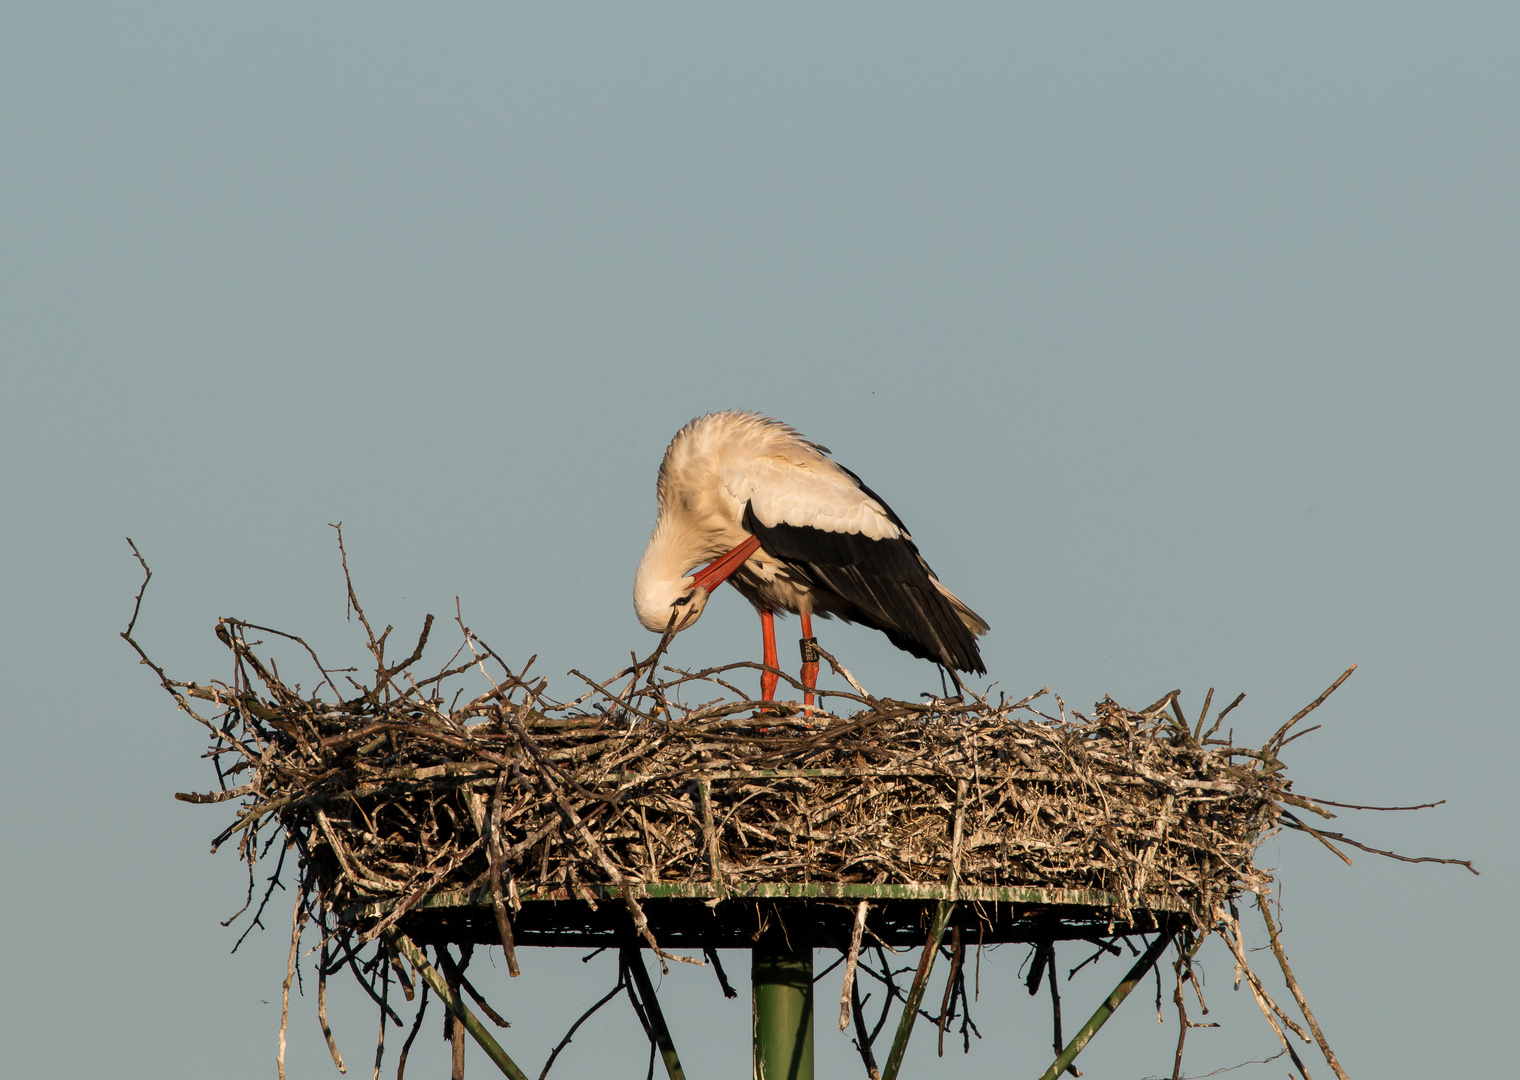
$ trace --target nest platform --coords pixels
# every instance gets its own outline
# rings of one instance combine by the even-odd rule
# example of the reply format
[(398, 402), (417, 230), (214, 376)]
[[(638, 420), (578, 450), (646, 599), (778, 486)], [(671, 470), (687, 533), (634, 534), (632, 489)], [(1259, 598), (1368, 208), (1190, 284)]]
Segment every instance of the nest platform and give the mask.
[[(1112, 916), (1119, 898), (1105, 893), (1009, 886), (971, 886), (953, 890), (939, 884), (871, 884), (757, 885), (741, 894), (728, 891), (721, 897), (713, 886), (640, 882), (633, 887), (654, 936), (663, 947), (679, 949), (751, 948), (767, 922), (806, 922), (815, 948), (845, 949), (853, 936), (853, 912), (861, 902), (867, 905), (866, 925), (871, 939), (901, 950), (924, 946), (937, 904), (948, 901), (965, 909), (959, 920), (975, 942), (987, 944), (1101, 940), (1145, 934), (1189, 921), (1185, 911), (1162, 907), (1139, 909), (1132, 922), (1116, 922)], [(629, 919), (618, 887), (598, 885), (575, 895), (561, 889), (529, 894), (511, 914), (515, 946), (612, 948), (628, 938)], [(431, 895), (411, 909), (401, 923), (412, 938), (422, 944), (501, 944), (490, 893), (484, 890)], [(359, 924), (377, 922), (393, 909), (389, 903), (379, 902), (346, 916)]]

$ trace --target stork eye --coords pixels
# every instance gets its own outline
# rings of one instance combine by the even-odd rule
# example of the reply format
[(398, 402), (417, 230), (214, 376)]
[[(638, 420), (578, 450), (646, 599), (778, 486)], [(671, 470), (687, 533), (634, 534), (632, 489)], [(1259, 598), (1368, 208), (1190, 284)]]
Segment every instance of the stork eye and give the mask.
[(679, 598), (674, 602), (673, 606), (679, 608), (689, 604), (693, 598), (693, 594), (688, 594)]

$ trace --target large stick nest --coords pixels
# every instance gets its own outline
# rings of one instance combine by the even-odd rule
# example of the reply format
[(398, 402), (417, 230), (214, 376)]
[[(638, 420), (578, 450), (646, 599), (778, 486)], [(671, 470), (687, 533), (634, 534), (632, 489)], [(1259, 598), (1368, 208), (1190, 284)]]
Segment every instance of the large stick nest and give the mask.
[[(396, 663), (386, 658), (390, 629), (376, 636), (352, 594), (374, 666), (366, 681), (331, 671), (307, 648), (317, 679), (310, 689), (284, 681), (259, 635), (303, 641), (235, 619), (221, 619), (215, 633), (232, 654), (231, 678), (204, 684), (163, 679), (188, 710), (192, 699), (215, 704), (211, 750), (221, 790), (185, 801), (243, 803), (213, 847), (235, 839), (251, 868), (272, 828), (300, 853), (303, 882), (334, 915), (384, 901), (390, 926), (432, 893), (485, 888), (512, 905), (534, 895), (577, 895), (595, 884), (709, 883), (721, 894), (742, 894), (753, 884), (789, 882), (1019, 886), (1101, 893), (1119, 921), (1146, 907), (1185, 912), (1199, 929), (1210, 924), (1220, 903), (1269, 881), (1252, 859), (1258, 842), (1279, 823), (1313, 832), (1292, 810), (1326, 811), (1293, 793), (1278, 753), (1304, 709), (1258, 750), (1218, 735), (1233, 705), (1190, 723), (1175, 691), (1137, 711), (1106, 698), (1084, 715), (1045, 690), (1017, 702), (976, 697), (914, 703), (834, 690), (810, 716), (792, 706), (752, 701), (729, 682), (742, 663), (693, 673), (659, 666), (660, 652), (596, 684), (575, 701), (553, 701), (546, 680), (513, 669), (460, 622), (464, 645), (444, 669), (425, 679), (413, 675), (432, 627), (431, 615), (413, 652)], [(467, 700), (448, 688), (468, 673), (488, 689)], [(385, 926), (367, 925), (365, 941)]]
[[(1045, 689), (1018, 702), (977, 696), (915, 703), (874, 697), (827, 652), (819, 652), (853, 691), (826, 690), (815, 710), (749, 699), (730, 680), (762, 669), (751, 663), (689, 672), (660, 665), (665, 646), (600, 683), (572, 671), (589, 689), (574, 701), (556, 701), (528, 663), (516, 671), (459, 620), (462, 644), (442, 670), (422, 679), (415, 674), (434, 624), (430, 615), (410, 655), (388, 656), (391, 627), (376, 635), (348, 581), (349, 601), (365, 632), (370, 669), (328, 669), (302, 639), (237, 619), (221, 619), (214, 632), (231, 654), (230, 678), (203, 682), (173, 680), (132, 638), (143, 593), (124, 636), (179, 704), (209, 730), (218, 790), (177, 796), (192, 803), (241, 802), (212, 849), (234, 840), (248, 868), (248, 908), (254, 906), (256, 863), (279, 844), (279, 861), (248, 925), (258, 925), (291, 850), (297, 852), (297, 888), (285, 1008), (304, 924), (314, 918), (322, 934), (318, 1012), (335, 1062), (342, 1062), (325, 1020), (325, 976), (346, 964), (393, 1022), (386, 996), (398, 923), (440, 894), (467, 892), (492, 907), (512, 974), (517, 973), (510, 913), (534, 898), (587, 898), (614, 886), (645, 942), (664, 957), (638, 899), (655, 885), (693, 884), (712, 897), (756, 895), (762, 885), (936, 886), (950, 900), (986, 885), (1061, 891), (1122, 936), (1140, 913), (1169, 912), (1167, 938), (1181, 928), (1175, 999), (1179, 1014), (1178, 1073), (1188, 1021), (1181, 991), (1200, 943), (1215, 932), (1225, 939), (1285, 1050), (1303, 1070), (1278, 1021), (1308, 1040), (1249, 970), (1235, 899), (1253, 891), (1286, 980), (1328, 1061), (1342, 1075), (1292, 976), (1267, 907), (1271, 878), (1253, 861), (1258, 844), (1279, 826), (1306, 831), (1342, 858), (1341, 843), (1408, 861), (1472, 864), (1452, 859), (1408, 859), (1308, 825), (1297, 812), (1334, 813), (1294, 793), (1280, 754), (1299, 724), (1351, 674), (1350, 670), (1257, 748), (1239, 746), (1222, 726), (1244, 694), (1210, 717), (1213, 690), (1191, 722), (1174, 690), (1143, 709), (1130, 709), (1106, 697), (1084, 715)], [(270, 649), (276, 640), (303, 655), (312, 674), (309, 689), (282, 676)], [(466, 987), (467, 941), (456, 964), (440, 941), (434, 946), (452, 984)], [(858, 1045), (870, 1071), (872, 1046), (857, 1007)], [(385, 935), (367, 962), (358, 950)], [(874, 974), (892, 989), (891, 965)], [(860, 942), (858, 914), (849, 971)]]

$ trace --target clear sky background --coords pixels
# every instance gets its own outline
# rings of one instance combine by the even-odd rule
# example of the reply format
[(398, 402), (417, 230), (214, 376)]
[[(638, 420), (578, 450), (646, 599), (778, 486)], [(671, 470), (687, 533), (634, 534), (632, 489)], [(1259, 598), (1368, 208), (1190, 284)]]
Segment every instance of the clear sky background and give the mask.
[[(1341, 828), (1380, 847), (1475, 859), (1484, 875), (1357, 855), (1350, 869), (1300, 833), (1269, 840), (1260, 859), (1281, 869), (1288, 952), (1328, 1035), (1352, 1077), (1513, 1076), (1514, 926), (1520, 501), (1520, 7), (1379, 4), (747, 6), (5, 5), (0, 11), (0, 738), (0, 1036), (6, 1077), (272, 1077), (289, 906), (229, 957), (244, 880), (234, 853), (206, 854), (230, 810), (175, 803), (172, 792), (212, 786), (201, 737), (119, 639), (140, 577), (123, 537), (134, 537), (155, 571), (138, 636), (180, 678), (226, 677), (214, 620), (231, 614), (303, 634), (334, 665), (359, 657), (329, 523), (343, 521), (356, 583), (371, 615), (404, 636), (454, 607), (506, 656), (540, 655), (540, 671), (611, 671), (654, 640), (633, 619), (630, 581), (654, 518), (654, 473), (668, 438), (691, 416), (720, 407), (762, 409), (821, 441), (894, 505), (945, 582), (988, 618), (988, 680), (1019, 696), (1048, 684), (1081, 708), (1107, 693), (1139, 706), (1180, 685), (1184, 707), (1247, 690), (1235, 733), (1255, 745), (1354, 662), (1361, 666), (1289, 752), (1299, 792), (1355, 803), (1449, 802), (1421, 814), (1343, 814)], [(938, 1063), (920, 1030), (905, 1076), (1033, 1077), (1049, 1062), (1047, 1015), (1016, 981), (1021, 948), (982, 958), (981, 1042)], [(481, 956), (475, 971), (515, 1025), (504, 1043), (533, 1073), (570, 1018), (613, 982), (611, 960), (533, 950), (516, 982)], [(707, 971), (666, 976), (661, 993), (691, 1076), (748, 1076), (748, 1000), (723, 1001)], [(1275, 1039), (1215, 945), (1203, 960), (1218, 1028), (1189, 1036), (1190, 1076), (1273, 1052)], [(1147, 991), (1137, 994), (1081, 1059), (1090, 1078), (1170, 1075), (1174, 1017), (1157, 1027)], [(877, 692), (913, 696), (939, 679), (870, 631), (826, 623), (819, 637)], [(646, 1056), (622, 1004), (581, 1035), (553, 1075), (642, 1077)], [(694, 666), (758, 656), (754, 614), (727, 590), (672, 655)], [(375, 1017), (354, 986), (335, 980), (332, 1015), (352, 1075), (368, 1075)], [(308, 995), (291, 1010), (292, 1075), (333, 1076)], [(1108, 963), (1068, 984), (1067, 1016), (1085, 1015), (1121, 974)], [(854, 1050), (822, 1020), (819, 1075), (856, 1075)], [(417, 1076), (443, 1074), (446, 1050), (432, 1019), (413, 1056)], [(1281, 1077), (1284, 1060), (1230, 1075)]]

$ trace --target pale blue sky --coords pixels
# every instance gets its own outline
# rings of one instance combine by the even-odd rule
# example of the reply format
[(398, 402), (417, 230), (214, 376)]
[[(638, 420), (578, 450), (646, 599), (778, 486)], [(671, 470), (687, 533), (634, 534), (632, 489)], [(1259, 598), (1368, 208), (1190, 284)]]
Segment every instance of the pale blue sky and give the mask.
[[(1421, 815), (1346, 815), (1346, 832), (1401, 851), (1475, 858), (1484, 875), (1357, 856), (1351, 869), (1299, 834), (1268, 841), (1261, 859), (1283, 869), (1286, 944), (1325, 1029), (1352, 1077), (1508, 1076), (1517, 810), (1514, 676), (1520, 645), (1520, 363), (1520, 15), (1512, 5), (1378, 5), (679, 6), (7, 5), (0, 11), (0, 805), (3, 1072), (15, 1077), (272, 1077), (288, 910), (229, 957), (243, 884), (233, 853), (205, 854), (227, 811), (174, 803), (171, 793), (212, 784), (200, 738), (118, 640), (139, 578), (122, 537), (132, 535), (156, 570), (139, 633), (156, 658), (184, 679), (226, 675), (213, 621), (233, 614), (303, 634), (335, 663), (357, 655), (328, 522), (343, 520), (356, 582), (373, 616), (407, 634), (460, 599), (469, 622), (507, 655), (541, 654), (540, 671), (608, 670), (651, 642), (630, 609), (631, 576), (653, 520), (653, 475), (668, 437), (693, 414), (731, 406), (772, 412), (830, 447), (903, 515), (943, 579), (988, 619), (988, 680), (1020, 695), (1049, 684), (1081, 708), (1106, 692), (1139, 705), (1178, 685), (1195, 711), (1208, 687), (1250, 695), (1233, 717), (1240, 739), (1259, 742), (1353, 661), (1362, 666), (1289, 753), (1298, 791), (1348, 802), (1449, 802)], [(921, 1035), (908, 1062), (913, 1075), (1034, 1076), (1049, 1062), (1046, 1014), (1014, 981), (1021, 950), (983, 958), (982, 1043), (939, 1064)], [(514, 1027), (506, 1045), (529, 1065), (613, 978), (607, 964), (537, 951), (515, 983), (477, 963)], [(705, 973), (677, 970), (662, 990), (691, 1076), (747, 1076), (747, 998), (724, 1002)], [(1205, 961), (1220, 1029), (1189, 1036), (1191, 1075), (1272, 1052), (1274, 1040), (1219, 951)], [(1169, 1075), (1174, 1032), (1139, 994), (1082, 1058), (1092, 1078)], [(910, 697), (939, 680), (870, 631), (823, 623), (820, 636), (870, 687)], [(623, 1006), (577, 1041), (554, 1075), (643, 1076), (633, 1019)], [(753, 614), (730, 592), (677, 645), (680, 664), (750, 658), (759, 643)], [(352, 1072), (367, 1072), (374, 1018), (356, 990), (336, 982), (332, 1013)], [(332, 1075), (308, 997), (293, 1007), (290, 1056), (297, 1077)], [(843, 1036), (819, 1027), (821, 1075), (859, 1068)], [(1085, 1014), (1120, 974), (1071, 983), (1067, 1014)], [(445, 1046), (430, 1026), (414, 1055), (419, 1075), (443, 1070)], [(1232, 1076), (1281, 1076), (1280, 1061)]]

